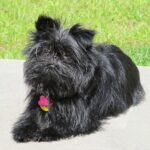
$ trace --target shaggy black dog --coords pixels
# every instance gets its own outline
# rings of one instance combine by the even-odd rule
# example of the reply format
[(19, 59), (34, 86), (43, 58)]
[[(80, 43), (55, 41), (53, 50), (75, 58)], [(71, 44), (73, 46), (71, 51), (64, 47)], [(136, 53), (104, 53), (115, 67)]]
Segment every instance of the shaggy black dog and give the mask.
[[(51, 141), (72, 136), (84, 134), (88, 134), (94, 131), (98, 130), (102, 120), (110, 116), (115, 116), (126, 111), (131, 106), (139, 103), (142, 99), (144, 95), (144, 92), (140, 82), (138, 69), (129, 57), (122, 52), (119, 48), (113, 45), (97, 44), (93, 44), (92, 40), (95, 34), (95, 31), (82, 28), (81, 26), (77, 24), (68, 29), (63, 29), (58, 21), (46, 16), (40, 16), (36, 23), (36, 32), (32, 33), (31, 38), (31, 42), (26, 50), (27, 59), (24, 65), (24, 70), (25, 82), (29, 87), (30, 91), (27, 97), (28, 101), (28, 105), (25, 111), (15, 125), (12, 132), (14, 140), (18, 142), (37, 141)], [(44, 111), (39, 105), (39, 100), (41, 96), (43, 96), (48, 99), (48, 111)]]

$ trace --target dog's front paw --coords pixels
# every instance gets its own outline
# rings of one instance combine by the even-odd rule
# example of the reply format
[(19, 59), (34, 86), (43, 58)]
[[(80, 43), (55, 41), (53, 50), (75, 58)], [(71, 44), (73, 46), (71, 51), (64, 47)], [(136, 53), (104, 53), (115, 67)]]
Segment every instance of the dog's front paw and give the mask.
[(32, 139), (33, 141), (40, 142), (55, 141), (60, 139), (60, 135), (59, 135), (55, 133), (53, 133), (47, 130), (43, 131), (37, 131), (34, 135)]
[(27, 126), (28, 127), (18, 127), (14, 128), (12, 132), (13, 134), (13, 139), (17, 142), (28, 142), (32, 140), (33, 134), (34, 133), (32, 129), (31, 131), (31, 128)]
[(31, 141), (31, 137), (26, 134), (15, 134), (14, 133), (13, 138), (16, 142), (27, 142)]
[(37, 142), (48, 141), (52, 141), (52, 140), (51, 136), (48, 136), (41, 133), (43, 132), (38, 131), (40, 132), (36, 132), (34, 135), (33, 139), (32, 140)]

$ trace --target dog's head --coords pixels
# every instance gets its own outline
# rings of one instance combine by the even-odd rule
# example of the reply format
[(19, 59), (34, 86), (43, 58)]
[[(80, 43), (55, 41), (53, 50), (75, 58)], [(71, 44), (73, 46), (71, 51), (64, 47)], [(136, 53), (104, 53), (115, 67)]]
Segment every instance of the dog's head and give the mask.
[(69, 29), (62, 29), (60, 22), (49, 17), (45, 16), (40, 16), (37, 21), (35, 25), (36, 25), (36, 32), (31, 33), (31, 44), (27, 47), (26, 51), (27, 59), (24, 65), (24, 71), (26, 83), (39, 92), (40, 94), (45, 94), (41, 92), (47, 91), (52, 97), (56, 97), (56, 99), (61, 99), (67, 97), (71, 97), (74, 95), (82, 93), (87, 88), (85, 87), (89, 86), (89, 82), (93, 76), (94, 72), (94, 67), (96, 63), (95, 57), (93, 55), (93, 49), (92, 40), (95, 34), (94, 30), (83, 29), (80, 25), (76, 24)]

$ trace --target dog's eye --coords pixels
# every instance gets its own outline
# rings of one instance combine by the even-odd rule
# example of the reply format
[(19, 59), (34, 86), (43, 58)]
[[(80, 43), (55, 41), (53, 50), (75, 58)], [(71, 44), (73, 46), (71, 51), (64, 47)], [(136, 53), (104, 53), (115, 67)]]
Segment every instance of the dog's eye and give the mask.
[(64, 51), (63, 54), (64, 57), (69, 57), (69, 55), (70, 55), (68, 51)]
[(68, 57), (69, 56), (68, 53), (64, 53), (63, 55), (64, 57)]

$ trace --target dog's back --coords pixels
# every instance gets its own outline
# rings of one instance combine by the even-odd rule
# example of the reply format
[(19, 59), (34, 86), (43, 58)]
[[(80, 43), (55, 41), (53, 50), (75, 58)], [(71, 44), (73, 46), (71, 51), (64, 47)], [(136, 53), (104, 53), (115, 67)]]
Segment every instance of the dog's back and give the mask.
[(114, 45), (102, 44), (98, 44), (100, 45), (95, 45), (95, 49), (98, 51), (100, 58), (100, 66), (104, 71), (102, 74), (102, 79), (103, 79), (102, 83), (102, 87), (105, 91), (107, 95), (109, 95), (105, 102), (104, 102), (106, 107), (108, 107), (109, 108), (104, 108), (104, 117), (108, 116), (117, 115), (121, 112), (123, 112), (129, 107), (132, 105), (136, 105), (144, 99), (144, 95), (145, 95), (144, 91), (140, 82), (140, 77), (138, 69), (134, 63), (129, 56), (126, 55), (121, 49)]

